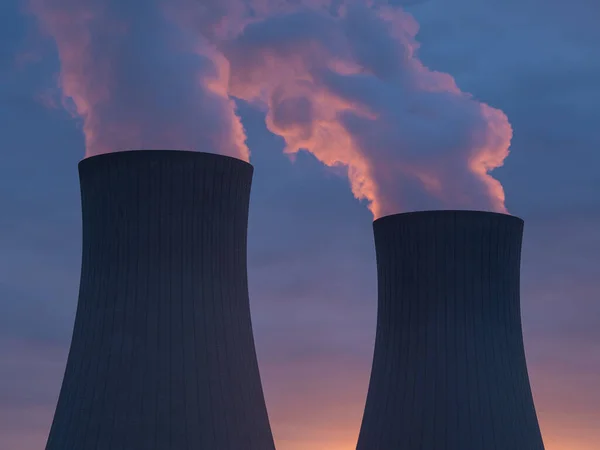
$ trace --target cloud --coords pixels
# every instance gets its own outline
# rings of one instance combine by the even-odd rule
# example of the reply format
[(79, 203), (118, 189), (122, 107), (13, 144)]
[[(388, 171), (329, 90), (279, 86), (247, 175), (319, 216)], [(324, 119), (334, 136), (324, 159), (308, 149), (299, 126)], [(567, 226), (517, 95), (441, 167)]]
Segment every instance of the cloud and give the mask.
[(56, 40), (62, 65), (61, 86), (76, 115), (82, 117), (88, 155), (129, 148), (199, 148), (249, 159), (244, 134), (230, 95), (267, 107), (267, 128), (285, 139), (287, 153), (308, 150), (326, 165), (346, 169), (355, 197), (365, 200), (376, 217), (406, 210), (448, 208), (505, 211), (503, 186), (488, 173), (504, 163), (513, 133), (506, 115), (459, 90), (450, 75), (429, 70), (417, 59), (417, 22), (402, 9), (377, 2), (368, 7), (361, 2), (309, 1), (299, 3), (276, 0), (191, 2), (187, 0), (138, 2), (54, 0), (30, 0), (43, 26)]
[(44, 30), (55, 40), (61, 64), (60, 83), (66, 104), (76, 116), (82, 118), (88, 156), (119, 150), (168, 148), (209, 151), (238, 157), (247, 160), (249, 156), (242, 125), (235, 112), (234, 102), (227, 96), (228, 63), (209, 43), (197, 36), (192, 37), (183, 32), (169, 17), (162, 0), (103, 1), (99, 0), (30, 0), (30, 7)]
[(448, 207), (504, 211), (504, 195), (501, 185), (487, 173), (501, 165), (508, 152), (512, 131), (506, 116), (500, 111), (481, 103), (459, 90), (449, 75), (428, 70), (416, 57), (418, 25), (411, 16), (400, 9), (387, 7), (371, 8), (353, 2), (335, 14), (322, 8), (303, 7), (255, 20), (245, 26), (239, 36), (221, 43), (221, 47), (231, 66), (230, 94), (267, 107), (267, 128), (286, 139), (286, 152), (293, 153), (306, 148), (327, 166), (346, 166), (354, 195), (360, 199), (365, 199), (376, 217), (407, 210)]
[(505, 166), (493, 174), (506, 186), (508, 205), (513, 213), (533, 215), (554, 215), (568, 209), (571, 214), (598, 210), (600, 204), (597, 194), (600, 185), (595, 168), (600, 137), (594, 130), (600, 111), (600, 86), (596, 81), (600, 76), (600, 60), (596, 44), (600, 39), (600, 30), (594, 22), (600, 13), (598, 1), (582, 0), (570, 2), (535, 0), (495, 2), (459, 0), (451, 2), (431, 0), (409, 8), (421, 26), (417, 37), (422, 44), (419, 57), (431, 68), (452, 73), (460, 87), (506, 112), (514, 129), (510, 158)]

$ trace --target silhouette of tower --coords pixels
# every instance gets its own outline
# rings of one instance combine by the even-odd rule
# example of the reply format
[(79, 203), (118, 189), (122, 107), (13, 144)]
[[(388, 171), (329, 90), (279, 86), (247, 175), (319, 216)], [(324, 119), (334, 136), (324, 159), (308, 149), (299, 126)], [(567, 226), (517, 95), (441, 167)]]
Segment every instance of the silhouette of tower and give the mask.
[(387, 216), (374, 221), (378, 279), (378, 318), (372, 372), (357, 450), (544, 450), (529, 383), (523, 344), (520, 311), (520, 261), (523, 221), (513, 216), (475, 211), (426, 211)]
[(70, 352), (46, 450), (275, 450), (262, 390), (253, 339), (247, 284), (246, 247), (249, 198), (253, 166), (240, 160), (208, 153), (144, 150), (113, 153), (87, 158), (79, 163), (83, 224), (83, 251), (79, 298)]

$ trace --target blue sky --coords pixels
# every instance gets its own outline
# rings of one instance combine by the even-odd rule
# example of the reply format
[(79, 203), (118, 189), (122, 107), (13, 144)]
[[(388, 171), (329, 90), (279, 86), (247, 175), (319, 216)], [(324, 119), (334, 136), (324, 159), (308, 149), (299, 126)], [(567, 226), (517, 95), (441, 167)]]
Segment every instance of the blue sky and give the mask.
[[(492, 175), (503, 184), (508, 211), (526, 219), (522, 274), (522, 303), (526, 350), (537, 409), (548, 450), (596, 450), (600, 441), (600, 266), (600, 164), (598, 122), (600, 118), (600, 30), (595, 24), (600, 16), (600, 5), (594, 0), (557, 1), (528, 0), (496, 2), (489, 0), (431, 0), (403, 2), (418, 24), (419, 59), (431, 69), (452, 75), (460, 89), (506, 114), (514, 131), (509, 157)], [(249, 270), (252, 312), (263, 382), (278, 449), (350, 450), (355, 444), (367, 386), (375, 327), (376, 287), (371, 214), (365, 201), (356, 201), (344, 174), (323, 165), (312, 154), (302, 151), (293, 158), (283, 153), (284, 140), (267, 130), (264, 110), (240, 100), (237, 105), (255, 168), (249, 232)], [(0, 393), (0, 449), (31, 450), (44, 446), (64, 369), (77, 298), (81, 243), (79, 192), (76, 164), (86, 153), (81, 121), (61, 107), (58, 79), (61, 67), (53, 40), (41, 34), (23, 2), (4, 0), (0, 5), (0, 155)]]

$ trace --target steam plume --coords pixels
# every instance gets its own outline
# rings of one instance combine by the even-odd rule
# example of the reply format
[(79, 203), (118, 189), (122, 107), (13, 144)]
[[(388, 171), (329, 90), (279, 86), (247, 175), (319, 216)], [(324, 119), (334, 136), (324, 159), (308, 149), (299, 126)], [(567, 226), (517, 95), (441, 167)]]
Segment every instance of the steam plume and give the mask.
[(171, 18), (166, 8), (167, 2), (158, 0), (30, 0), (31, 11), (37, 16), (43, 29), (55, 39), (61, 63), (60, 82), (66, 105), (83, 120), (87, 156), (119, 150), (142, 148), (150, 149), (161, 148), (201, 149), (249, 160), (249, 155), (242, 125), (234, 110), (234, 104), (227, 94), (229, 63), (203, 38), (186, 34)]
[(504, 163), (513, 133), (505, 113), (480, 102), (460, 90), (450, 75), (429, 70), (416, 58), (418, 23), (400, 7), (387, 6), (384, 1), (292, 0), (31, 0), (41, 21), (57, 42), (62, 64), (61, 82), (65, 96), (73, 101), (77, 113), (82, 116), (89, 155), (129, 147), (153, 147), (211, 148), (215, 151), (248, 159), (244, 132), (231, 99), (244, 99), (267, 110), (267, 128), (285, 139), (288, 154), (305, 149), (327, 165), (345, 167), (355, 196), (366, 201), (376, 217), (408, 210), (455, 208), (505, 212), (503, 188), (489, 173)]
[(477, 101), (459, 89), (451, 76), (429, 70), (416, 58), (418, 25), (411, 16), (400, 9), (383, 6), (377, 8), (354, 2), (333, 14), (325, 8), (301, 8), (249, 23), (236, 38), (223, 44), (223, 50), (231, 65), (230, 93), (234, 96), (265, 105), (268, 111), (267, 124), (271, 131), (285, 138), (287, 152), (293, 153), (305, 148), (328, 166), (346, 165), (354, 195), (369, 202), (371, 211), (377, 217), (405, 210), (448, 208), (505, 211), (502, 185), (487, 173), (500, 165), (508, 154), (512, 131), (506, 116), (501, 112)]

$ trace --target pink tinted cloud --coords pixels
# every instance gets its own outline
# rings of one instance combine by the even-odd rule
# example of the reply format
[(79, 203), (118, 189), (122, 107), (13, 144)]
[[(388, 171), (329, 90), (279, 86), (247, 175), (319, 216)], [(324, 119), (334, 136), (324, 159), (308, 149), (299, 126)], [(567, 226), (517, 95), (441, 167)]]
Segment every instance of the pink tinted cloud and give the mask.
[(266, 107), (268, 128), (285, 139), (288, 154), (306, 149), (327, 165), (346, 169), (355, 197), (366, 200), (375, 217), (407, 210), (442, 208), (478, 209), (505, 212), (503, 187), (489, 173), (504, 163), (513, 132), (505, 114), (460, 91), (451, 76), (425, 68), (416, 56), (418, 23), (400, 8), (351, 1), (337, 9), (330, 0), (291, 2), (280, 0), (208, 0), (200, 3), (187, 0), (116, 1), (84, 0), (31, 0), (32, 8), (49, 34), (56, 39), (62, 66), (61, 85), (68, 104), (76, 115), (82, 117), (88, 155), (129, 148), (178, 148), (207, 150), (249, 159), (243, 127), (235, 112), (234, 96)]
[(248, 160), (249, 154), (242, 125), (235, 112), (235, 105), (227, 94), (229, 64), (207, 41), (180, 31), (165, 12), (166, 2), (162, 0), (136, 1), (96, 0), (30, 0), (30, 9), (38, 19), (43, 30), (55, 40), (61, 64), (60, 84), (66, 105), (74, 115), (82, 119), (87, 156), (119, 150), (142, 148), (171, 148), (209, 151), (233, 156)]
[(284, 12), (252, 20), (236, 38), (219, 42), (231, 66), (230, 94), (264, 106), (267, 110), (267, 128), (286, 139), (286, 152), (294, 153), (302, 149), (308, 150), (327, 166), (346, 166), (354, 195), (367, 201), (375, 217), (407, 210), (438, 208), (478, 209), (505, 212), (504, 193), (501, 184), (488, 173), (502, 164), (507, 155), (512, 135), (512, 129), (505, 114), (460, 91), (450, 75), (433, 71), (424, 66), (416, 56), (418, 25), (410, 15), (398, 8), (383, 7), (373, 8), (354, 2), (335, 13), (321, 5), (294, 9), (282, 8)]

